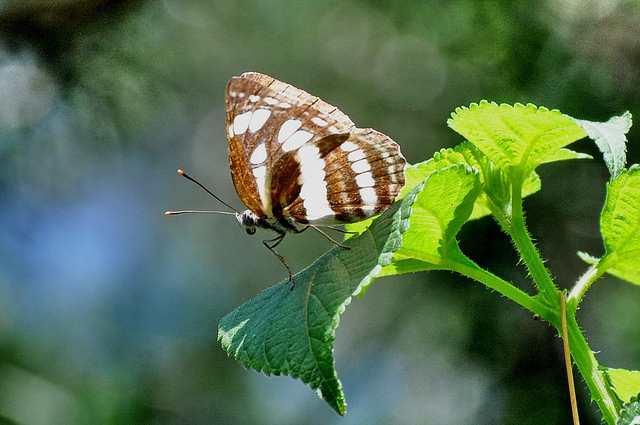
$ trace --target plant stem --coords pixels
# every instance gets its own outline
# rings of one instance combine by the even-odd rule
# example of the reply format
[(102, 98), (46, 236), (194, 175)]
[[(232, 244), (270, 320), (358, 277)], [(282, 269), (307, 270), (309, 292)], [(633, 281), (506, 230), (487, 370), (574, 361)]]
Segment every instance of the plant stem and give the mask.
[[(581, 280), (584, 284), (574, 288), (577, 292), (572, 291), (571, 296), (570, 313), (567, 318), (567, 333), (573, 359), (590, 391), (592, 397), (598, 405), (605, 421), (611, 425), (615, 424), (619, 416), (620, 405), (614, 392), (599, 369), (599, 365), (576, 321), (575, 314), (577, 302), (588, 288), (591, 282), (597, 278), (597, 273), (593, 275), (587, 275)], [(511, 218), (507, 229), (535, 282), (540, 292), (539, 294), (544, 301), (557, 315), (560, 310), (560, 303), (555, 285), (526, 228), (522, 205), (522, 175), (512, 181), (512, 201)], [(560, 330), (560, 322), (551, 322)]]
[(468, 264), (462, 261), (447, 261), (445, 269), (455, 271), (463, 275), (471, 278), (498, 292), (509, 299), (517, 303), (557, 327), (560, 325), (558, 312), (516, 287), (510, 283), (505, 281), (492, 273), (479, 267), (474, 263)]
[(614, 253), (612, 254), (608, 254), (601, 258), (597, 263), (593, 265), (581, 276), (572, 289), (567, 298), (567, 302), (570, 308), (571, 308), (575, 311), (586, 292), (595, 281), (602, 276), (611, 265), (613, 263), (619, 260), (618, 254)]
[(605, 378), (604, 373), (599, 368), (599, 364), (587, 343), (579, 327), (573, 314), (569, 314), (567, 318), (567, 328), (572, 357), (590, 391), (592, 399), (596, 401), (605, 421), (610, 425), (615, 425), (619, 417), (620, 404), (615, 394)]
[(522, 202), (522, 174), (513, 180), (512, 187), (511, 221), (509, 220), (507, 231), (512, 238), (536, 285), (543, 300), (557, 311), (559, 311), (559, 301), (556, 294), (557, 289), (526, 228)]
[(567, 303), (571, 310), (575, 311), (584, 295), (594, 281), (602, 275), (602, 273), (599, 268), (598, 264), (594, 264), (582, 275), (571, 290), (567, 298)]

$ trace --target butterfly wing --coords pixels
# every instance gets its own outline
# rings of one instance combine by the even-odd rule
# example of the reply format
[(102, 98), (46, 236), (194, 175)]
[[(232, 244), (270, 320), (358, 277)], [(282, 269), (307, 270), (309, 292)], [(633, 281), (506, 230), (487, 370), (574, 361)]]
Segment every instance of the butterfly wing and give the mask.
[(296, 151), (284, 156), (274, 165), (270, 189), (275, 212), (280, 210), (285, 217), (289, 216), (302, 223), (323, 224), (342, 224), (360, 221), (379, 214), (385, 210), (394, 202), (405, 183), (404, 173), (406, 162), (401, 153), (398, 145), (389, 137), (372, 129), (355, 129), (352, 133), (329, 136), (302, 146)]
[[(235, 188), (243, 203), (260, 218), (274, 217), (270, 187), (274, 179), (274, 166), (279, 163), (277, 177), (291, 180), (291, 173), (282, 171), (287, 163), (294, 168), (290, 162), (295, 160), (293, 153), (298, 151), (302, 146), (314, 143), (324, 138), (352, 132), (355, 126), (349, 117), (336, 108), (316, 97), (304, 91), (265, 75), (251, 72), (231, 79), (227, 87), (226, 99), (227, 133), (230, 168)], [(280, 195), (287, 199), (287, 204), (296, 200), (292, 193), (286, 193), (284, 182), (280, 187)], [(295, 185), (288, 185), (289, 190), (295, 190)]]

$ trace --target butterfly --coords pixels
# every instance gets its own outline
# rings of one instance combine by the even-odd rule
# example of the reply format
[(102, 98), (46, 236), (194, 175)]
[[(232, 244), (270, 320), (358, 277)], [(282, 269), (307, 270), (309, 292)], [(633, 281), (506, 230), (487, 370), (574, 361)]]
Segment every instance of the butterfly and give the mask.
[[(250, 234), (254, 234), (258, 228), (276, 231), (277, 237), (263, 241), (264, 245), (280, 259), (287, 269), (293, 290), (294, 284), (292, 271), (284, 259), (275, 249), (288, 233), (297, 233), (313, 228), (338, 245), (347, 248), (333, 239), (318, 227), (358, 222), (384, 212), (396, 199), (405, 182), (406, 162), (397, 143), (384, 134), (372, 129), (357, 128), (348, 116), (335, 107), (302, 90), (263, 74), (255, 72), (247, 72), (230, 80), (226, 92), (226, 128), (230, 169), (234, 187), (247, 210), (240, 212), (232, 208), (191, 177), (180, 171), (186, 177), (194, 181), (221, 202), (231, 208), (239, 223)], [(167, 212), (173, 214), (192, 211)]]

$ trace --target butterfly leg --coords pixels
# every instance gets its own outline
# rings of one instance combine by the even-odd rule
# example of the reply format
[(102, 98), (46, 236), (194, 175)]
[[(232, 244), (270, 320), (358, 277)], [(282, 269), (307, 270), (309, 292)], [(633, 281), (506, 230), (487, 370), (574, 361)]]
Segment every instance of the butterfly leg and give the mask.
[(291, 283), (290, 291), (295, 288), (295, 282), (292, 271), (290, 267), (287, 263), (284, 257), (278, 253), (275, 249), (285, 237), (286, 233), (282, 232), (276, 238), (268, 240), (264, 240), (262, 241), (265, 247), (271, 251), (283, 264), (286, 268), (288, 272), (289, 276), (289, 280)]
[[(309, 224), (304, 227), (300, 229), (294, 230), (294, 233), (299, 234), (310, 228), (312, 228), (318, 232), (334, 244), (344, 249), (350, 249), (350, 247), (346, 245), (342, 244), (335, 240), (331, 237), (325, 232), (318, 227), (314, 225)], [(331, 226), (325, 226), (329, 229), (343, 233), (352, 234), (356, 234), (359, 232), (353, 232), (341, 229)]]
[(350, 231), (332, 226), (325, 226), (326, 228), (340, 233), (347, 234), (352, 234), (354, 235), (360, 233), (356, 231)]
[[(311, 225), (307, 226), (312, 228), (322, 235), (334, 244), (344, 249), (352, 249), (349, 246), (342, 244), (334, 239), (325, 232), (318, 227), (313, 225)], [(339, 229), (335, 229), (331, 228), (334, 230), (338, 230)]]

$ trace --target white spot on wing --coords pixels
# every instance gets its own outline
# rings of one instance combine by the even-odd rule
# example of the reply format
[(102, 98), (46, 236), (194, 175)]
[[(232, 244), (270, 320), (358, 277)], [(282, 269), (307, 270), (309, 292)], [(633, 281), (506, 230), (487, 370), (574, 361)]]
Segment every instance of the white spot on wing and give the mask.
[(357, 174), (363, 173), (371, 170), (371, 166), (367, 160), (366, 159), (362, 159), (351, 164), (351, 169)]
[(250, 95), (249, 97), (249, 101), (255, 103), (259, 101), (260, 100), (260, 96), (254, 95)]
[(265, 99), (264, 97), (264, 102), (269, 105), (274, 105), (279, 102), (278, 101), (277, 99), (270, 97), (266, 97)]
[(234, 119), (233, 126), (233, 130), (236, 135), (240, 135), (245, 133), (248, 127), (252, 117), (253, 113), (252, 111), (250, 111), (237, 115)]
[(324, 120), (318, 117), (313, 117), (311, 120), (312, 122), (318, 126), (323, 127), (328, 125), (327, 121)]
[(278, 142), (281, 143), (285, 142), (289, 137), (299, 129), (302, 124), (301, 120), (294, 119), (290, 119), (283, 123), (279, 131), (278, 136)]
[(366, 173), (359, 174), (355, 176), (356, 182), (357, 184), (360, 188), (371, 187), (375, 185), (375, 182), (371, 173), (372, 172), (364, 172)]
[(359, 193), (362, 199), (363, 204), (367, 204), (362, 209), (366, 210), (368, 206), (372, 211), (378, 200), (374, 187), (367, 187), (359, 189)]
[(282, 151), (289, 152), (299, 148), (307, 142), (313, 137), (313, 134), (307, 131), (303, 130), (298, 130), (285, 141), (282, 146)]
[(375, 210), (375, 205), (364, 205), (360, 208), (366, 213), (373, 213)]
[(353, 162), (361, 160), (365, 158), (365, 152), (360, 149), (358, 149), (353, 151), (348, 154), (348, 161)]
[(350, 152), (355, 150), (359, 148), (358, 147), (355, 143), (347, 141), (340, 145), (340, 148), (345, 152)]
[(250, 158), (250, 162), (257, 165), (262, 163), (266, 160), (267, 156), (267, 152), (266, 145), (265, 143), (260, 143), (256, 148), (252, 154)]
[(306, 210), (308, 220), (314, 221), (329, 217), (332, 217), (336, 214), (331, 210), (327, 197), (327, 191), (325, 179), (324, 161), (320, 156), (319, 147), (312, 145), (301, 146), (297, 153), (297, 158), (300, 164), (300, 169), (301, 173), (297, 181), (301, 186), (300, 196), (303, 200), (303, 205)]
[(250, 132), (253, 133), (261, 129), (271, 114), (271, 111), (268, 109), (258, 109), (254, 112), (248, 127)]
[(266, 210), (267, 201), (266, 190), (266, 165), (262, 165), (254, 168), (252, 172), (256, 180), (256, 184), (259, 191), (262, 202)]
[(292, 105), (290, 103), (286, 102), (281, 102), (278, 106), (285, 109), (291, 108)]
[(233, 130), (234, 125), (229, 125), (228, 128), (228, 132), (229, 138), (233, 138), (234, 136), (234, 128)]

